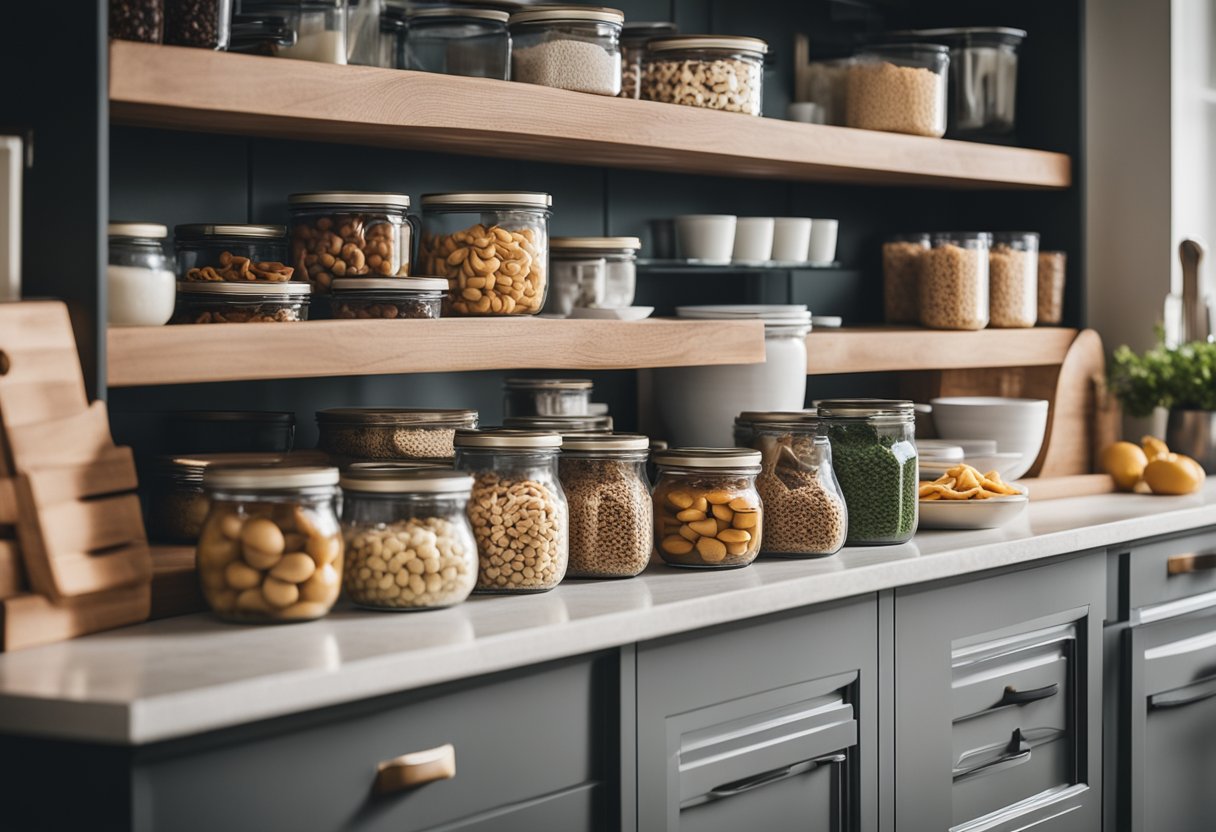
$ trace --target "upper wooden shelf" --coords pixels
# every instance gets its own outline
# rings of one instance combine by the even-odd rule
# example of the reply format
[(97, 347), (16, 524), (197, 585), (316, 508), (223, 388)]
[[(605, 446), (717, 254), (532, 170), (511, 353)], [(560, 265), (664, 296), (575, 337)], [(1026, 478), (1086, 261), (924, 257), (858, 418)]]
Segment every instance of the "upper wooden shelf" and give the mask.
[(214, 52), (205, 50), (114, 41), (111, 46), (110, 85), (111, 118), (116, 122), (151, 127), (325, 141), (523, 159), (715, 175), (881, 185), (990, 188), (1067, 188), (1071, 183), (1070, 157), (1059, 153), (806, 124), (671, 105), (582, 94), (519, 83)]
[(807, 336), (808, 375), (819, 375), (847, 373), (1047, 366), (1061, 364), (1078, 333), (1075, 329), (1048, 327), (1028, 329), (988, 329), (976, 332), (934, 330), (908, 327), (870, 327), (815, 330)]
[(550, 369), (601, 370), (764, 362), (765, 354), (762, 322), (693, 321), (654, 319), (635, 322), (522, 318), (453, 318), (435, 320), (313, 321), (309, 322), (112, 328), (108, 331), (108, 384), (112, 387), (265, 379), (507, 369)]

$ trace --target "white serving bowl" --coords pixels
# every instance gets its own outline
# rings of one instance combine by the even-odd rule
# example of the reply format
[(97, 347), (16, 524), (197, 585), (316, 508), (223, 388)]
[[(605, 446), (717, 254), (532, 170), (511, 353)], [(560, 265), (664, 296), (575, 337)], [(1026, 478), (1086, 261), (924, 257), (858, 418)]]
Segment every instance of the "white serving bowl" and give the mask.
[(976, 500), (919, 500), (919, 528), (928, 529), (971, 530), (999, 528), (1015, 520), (1024, 512), (1028, 503), (1028, 497), (1020, 495)]
[(1024, 475), (1033, 465), (1041, 449), (1047, 426), (1048, 404), (1046, 400), (993, 397), (946, 397), (931, 400), (934, 421), (938, 435), (959, 439), (988, 439), (996, 441), (998, 453), (1022, 453), (1024, 458), (1005, 475), (1007, 479), (1016, 479)]

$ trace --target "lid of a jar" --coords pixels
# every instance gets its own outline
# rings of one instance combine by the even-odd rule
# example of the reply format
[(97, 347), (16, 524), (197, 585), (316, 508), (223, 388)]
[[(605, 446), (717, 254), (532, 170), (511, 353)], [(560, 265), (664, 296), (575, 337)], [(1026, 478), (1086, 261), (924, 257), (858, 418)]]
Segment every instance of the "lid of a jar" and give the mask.
[(1026, 30), (1008, 27), (954, 27), (950, 28), (924, 29), (920, 30), (901, 30), (883, 33), (883, 37), (905, 38), (921, 38), (931, 40), (941, 37), (956, 39), (964, 39), (972, 36), (989, 37), (1002, 40), (1007, 39), (1018, 42), (1026, 38), (1027, 34)]
[(945, 231), (932, 233), (932, 240), (934, 244), (943, 243), (950, 243), (955, 240), (983, 240), (991, 244), (993, 237), (992, 232), (968, 231)]
[(879, 416), (893, 416), (910, 417), (914, 415), (914, 403), (907, 400), (863, 399), (834, 399), (815, 402), (820, 418), (865, 418)]
[(206, 468), (202, 484), (208, 489), (230, 489), (267, 490), (331, 486), (339, 483), (339, 472), (336, 467), (316, 465), (296, 466), (269, 465), (260, 467), (248, 466), (234, 467), (218, 466)]
[(470, 409), (375, 408), (335, 408), (318, 411), (316, 415), (317, 424), (344, 424), (366, 426), (419, 426), (436, 428), (451, 427), (455, 424), (465, 425), (478, 419), (478, 411)]
[(873, 43), (858, 50), (859, 54), (863, 54), (868, 50), (899, 51), (927, 51), (945, 54), (949, 52), (949, 47), (943, 44), (937, 43), (915, 42), (887, 42), (883, 43)]
[(585, 433), (589, 432), (600, 433), (612, 430), (614, 425), (613, 418), (609, 415), (580, 415), (576, 416), (525, 416), (505, 417), (503, 421), (504, 427), (534, 431), (550, 431), (564, 434), (571, 433)]
[(168, 237), (168, 228), (164, 224), (137, 222), (113, 222), (108, 224), (108, 236), (115, 237), (130, 237), (154, 239), (162, 239)]
[(460, 192), (424, 194), (421, 199), (421, 207), (454, 206), (477, 207), (487, 205), (500, 205), (522, 207), (547, 208), (552, 206), (552, 197), (549, 193), (502, 191), (480, 191), (478, 192)]
[(508, 390), (592, 390), (593, 382), (588, 379), (533, 378), (507, 378), (504, 382), (504, 388)]
[(208, 422), (268, 422), (294, 425), (295, 420), (295, 412), (257, 411), (230, 411), (182, 410), (168, 412), (168, 418), (179, 421)]
[(177, 286), (177, 294), (214, 294), (236, 296), (276, 295), (291, 298), (305, 298), (311, 294), (311, 288), (309, 284), (301, 282), (283, 282), (255, 281), (235, 282), (213, 281), (178, 281)]
[(488, 8), (453, 6), (441, 6), (437, 7), (416, 8), (409, 11), (406, 19), (413, 20), (419, 18), (464, 18), (486, 20), (502, 23), (506, 23), (510, 16), (510, 12)]
[(447, 291), (449, 287), (447, 278), (425, 277), (398, 277), (396, 278), (334, 278), (331, 284), (331, 293), (335, 295), (345, 292), (356, 292), (369, 290), (415, 292)]
[(758, 38), (738, 36), (695, 35), (690, 34), (662, 38), (649, 41), (647, 45), (648, 50), (654, 52), (689, 49), (724, 49), (757, 53), (762, 55), (768, 52), (768, 42)]
[(240, 237), (265, 239), (286, 238), (286, 227), (281, 225), (233, 224), (185, 224), (175, 226), (174, 235), (179, 240), (200, 240), (216, 237)]
[(621, 24), (624, 20), (624, 13), (616, 8), (561, 5), (545, 5), (513, 13), (510, 17), (510, 24), (547, 21), (567, 21), (571, 20), (613, 23)]
[(319, 204), (334, 205), (356, 205), (403, 209), (408, 209), (411, 204), (410, 195), (398, 193), (336, 191), (332, 192), (317, 192), (297, 193), (289, 195), (288, 202), (290, 206)]
[(590, 251), (625, 249), (641, 250), (641, 240), (636, 237), (550, 237), (550, 252), (563, 251)]
[(678, 448), (653, 452), (653, 461), (656, 465), (692, 468), (732, 468), (759, 465), (762, 457), (759, 451), (737, 448)]
[(740, 413), (734, 421), (738, 424), (790, 423), (801, 422), (809, 424), (814, 424), (818, 422), (818, 412), (814, 408), (795, 411), (748, 411)]
[(384, 468), (350, 468), (340, 475), (340, 485), (344, 491), (371, 493), (470, 493), (473, 483), (473, 477), (467, 473), (441, 468), (432, 467), (394, 470)]
[(563, 435), (562, 451), (647, 451), (650, 447), (650, 441), (648, 437), (640, 434), (622, 433), (612, 434), (581, 434)]
[(273, 452), (239, 452), (159, 456), (155, 461), (161, 470), (185, 480), (201, 480), (206, 470), (213, 467), (247, 467), (315, 465), (327, 465), (328, 459), (326, 453), (318, 451), (303, 450), (283, 453)]
[(811, 313), (805, 305), (768, 305), (757, 304), (753, 305), (713, 305), (681, 306), (676, 308), (677, 318), (708, 320), (760, 320), (771, 326), (809, 326), (811, 321)]
[(455, 436), (454, 445), (459, 448), (547, 449), (556, 449), (562, 447), (562, 437), (559, 433), (521, 430), (486, 429), (484, 430), (458, 430)]

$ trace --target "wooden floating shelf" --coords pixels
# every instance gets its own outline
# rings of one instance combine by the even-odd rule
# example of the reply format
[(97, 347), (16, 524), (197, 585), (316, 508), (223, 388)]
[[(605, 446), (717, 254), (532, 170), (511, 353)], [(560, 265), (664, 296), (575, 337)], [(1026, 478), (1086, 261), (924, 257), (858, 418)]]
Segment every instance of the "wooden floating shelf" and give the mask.
[(944, 331), (905, 327), (818, 329), (807, 336), (808, 375), (819, 375), (868, 372), (924, 371), (1060, 365), (1077, 335), (1077, 330), (1068, 328), (988, 329), (976, 332)]
[[(512, 82), (224, 53), (195, 49), (115, 41), (111, 43), (110, 86), (111, 118), (118, 123), (159, 128), (334, 142), (585, 165), (596, 165), (695, 174), (882, 185), (989, 188), (1062, 189), (1071, 185), (1071, 158), (1060, 153), (799, 123), (673, 105), (584, 94)], [(494, 113), (515, 113), (519, 118), (487, 118), (486, 101), (494, 101)]]
[(530, 318), (453, 318), (435, 320), (311, 321), (307, 322), (112, 328), (108, 331), (108, 382), (111, 387), (267, 379), (509, 369), (552, 369), (601, 370), (764, 362), (765, 354), (762, 322), (652, 319), (635, 322)]

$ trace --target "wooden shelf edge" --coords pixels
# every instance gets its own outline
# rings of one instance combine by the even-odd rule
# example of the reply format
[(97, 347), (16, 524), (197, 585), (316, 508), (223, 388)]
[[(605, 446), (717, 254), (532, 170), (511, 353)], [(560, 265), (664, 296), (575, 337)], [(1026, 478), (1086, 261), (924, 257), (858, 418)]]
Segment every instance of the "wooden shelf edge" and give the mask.
[(907, 327), (863, 327), (817, 330), (807, 335), (808, 375), (874, 372), (918, 371), (1010, 367), (1048, 366), (1061, 364), (1077, 333), (1076, 329), (1049, 327), (1026, 329), (988, 329), (976, 332), (946, 331)]

